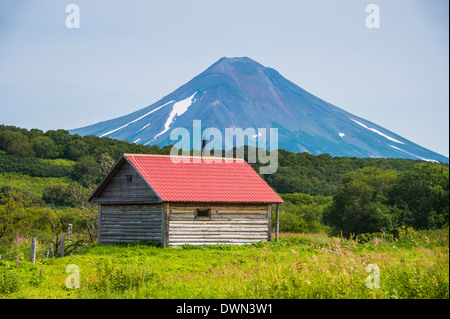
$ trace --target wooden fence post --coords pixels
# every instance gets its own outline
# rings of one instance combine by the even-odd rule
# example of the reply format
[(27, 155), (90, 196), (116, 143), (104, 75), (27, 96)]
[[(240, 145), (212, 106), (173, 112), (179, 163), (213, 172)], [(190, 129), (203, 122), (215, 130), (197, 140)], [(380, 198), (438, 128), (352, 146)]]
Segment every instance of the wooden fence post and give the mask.
[(65, 251), (64, 242), (64, 235), (61, 236), (60, 245), (60, 257), (64, 257), (64, 249)]
[(36, 238), (32, 238), (31, 247), (31, 252), (30, 261), (34, 264), (35, 264), (36, 248)]
[(279, 205), (277, 202), (276, 207), (276, 230), (275, 237), (277, 243), (279, 239)]

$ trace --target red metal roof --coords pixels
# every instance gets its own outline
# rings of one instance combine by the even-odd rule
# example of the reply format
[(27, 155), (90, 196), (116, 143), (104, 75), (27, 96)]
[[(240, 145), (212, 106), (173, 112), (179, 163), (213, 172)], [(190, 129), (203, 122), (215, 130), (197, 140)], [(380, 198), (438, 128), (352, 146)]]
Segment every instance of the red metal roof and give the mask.
[(125, 158), (130, 162), (153, 189), (159, 195), (163, 201), (176, 202), (235, 202), (258, 203), (282, 203), (283, 201), (271, 188), (253, 169), (247, 162), (241, 159), (230, 159), (187, 157), (156, 155), (124, 154)]

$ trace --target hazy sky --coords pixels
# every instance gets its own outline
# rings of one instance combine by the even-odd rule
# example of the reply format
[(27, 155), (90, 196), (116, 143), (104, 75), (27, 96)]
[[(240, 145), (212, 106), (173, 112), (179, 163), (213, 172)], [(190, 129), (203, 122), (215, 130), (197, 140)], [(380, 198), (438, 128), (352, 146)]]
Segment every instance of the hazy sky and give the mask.
[[(266, 66), (274, 68), (291, 81), (326, 101), (386, 128), (418, 144), (449, 157), (449, 6), (447, 0), (398, 0), (394, 1), (364, 0), (291, 0), (167, 0), (161, 1), (113, 0), (15, 0), (0, 2), (0, 123), (27, 128), (52, 129), (72, 129), (120, 116), (152, 104), (194, 77), (222, 57), (247, 56)], [(80, 7), (80, 29), (66, 28), (66, 6), (73, 3)], [(373, 3), (380, 7), (380, 29), (366, 28), (366, 6)]]

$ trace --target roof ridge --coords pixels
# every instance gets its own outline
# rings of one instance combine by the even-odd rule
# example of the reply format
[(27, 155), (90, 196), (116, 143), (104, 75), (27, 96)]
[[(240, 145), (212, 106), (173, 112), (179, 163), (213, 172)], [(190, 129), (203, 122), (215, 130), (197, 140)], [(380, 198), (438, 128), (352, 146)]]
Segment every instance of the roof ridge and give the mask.
[(225, 157), (204, 156), (200, 156), (182, 155), (174, 155), (154, 154), (148, 154), (128, 153), (124, 153), (123, 156), (128, 157), (134, 156), (151, 157), (162, 157), (175, 158), (180, 157), (208, 159), (218, 159), (227, 160), (244, 161), (245, 163), (245, 160), (241, 158)]

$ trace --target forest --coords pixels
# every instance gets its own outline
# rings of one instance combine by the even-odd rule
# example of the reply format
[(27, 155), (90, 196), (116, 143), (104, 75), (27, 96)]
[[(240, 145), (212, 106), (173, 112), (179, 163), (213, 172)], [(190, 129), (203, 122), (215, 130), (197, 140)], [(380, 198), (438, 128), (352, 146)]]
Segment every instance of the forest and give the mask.
[[(280, 149), (278, 155), (279, 164), (277, 173), (262, 176), (266, 181), (284, 200), (280, 214), (280, 231), (294, 233), (322, 233), (347, 236), (374, 234), (382, 232), (395, 237), (403, 226), (419, 230), (448, 227), (449, 205), (449, 169), (446, 163), (432, 163), (407, 159), (358, 158), (333, 157), (325, 154), (316, 156), (306, 153), (295, 153)], [(36, 129), (29, 130), (12, 126), (0, 125), (0, 247), (7, 245), (17, 238), (32, 236), (53, 244), (57, 250), (59, 243), (59, 236), (67, 231), (68, 224), (73, 225), (75, 240), (66, 248), (68, 253), (84, 245), (94, 243), (96, 239), (97, 213), (96, 207), (87, 202), (88, 197), (123, 153), (170, 154), (171, 146), (145, 146), (103, 137), (70, 135), (66, 130), (50, 130), (46, 132)], [(259, 162), (251, 166), (258, 172)], [(248, 149), (244, 153), (247, 160)]]

